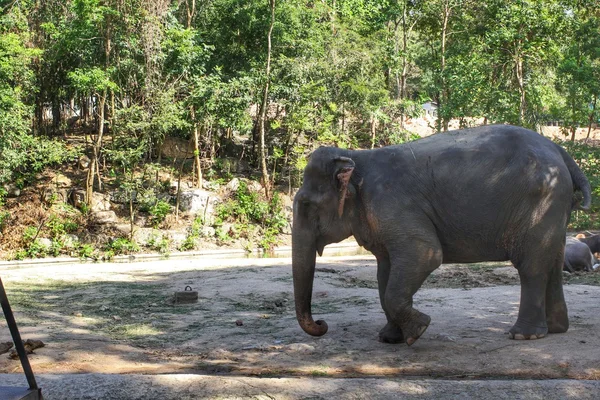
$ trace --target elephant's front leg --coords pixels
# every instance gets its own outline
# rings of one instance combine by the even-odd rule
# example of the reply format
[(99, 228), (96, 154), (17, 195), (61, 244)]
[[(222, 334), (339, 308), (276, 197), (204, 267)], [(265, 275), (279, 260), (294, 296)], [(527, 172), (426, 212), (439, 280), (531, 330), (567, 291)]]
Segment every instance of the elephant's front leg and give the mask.
[(442, 261), (442, 253), (440, 244), (437, 240), (428, 238), (423, 240), (414, 239), (412, 243), (405, 243), (394, 248), (394, 252), (390, 252), (390, 270), (384, 296), (385, 310), (394, 325), (399, 327), (405, 341), (410, 346), (425, 332), (431, 320), (429, 316), (413, 308), (413, 296), (431, 272), (440, 266)]
[(405, 340), (402, 331), (398, 325), (394, 322), (392, 320), (389, 313), (387, 312), (385, 302), (385, 292), (388, 282), (390, 270), (390, 263), (388, 254), (384, 251), (374, 253), (377, 259), (377, 276), (380, 302), (386, 316), (387, 324), (379, 331), (379, 340), (384, 343), (403, 343)]

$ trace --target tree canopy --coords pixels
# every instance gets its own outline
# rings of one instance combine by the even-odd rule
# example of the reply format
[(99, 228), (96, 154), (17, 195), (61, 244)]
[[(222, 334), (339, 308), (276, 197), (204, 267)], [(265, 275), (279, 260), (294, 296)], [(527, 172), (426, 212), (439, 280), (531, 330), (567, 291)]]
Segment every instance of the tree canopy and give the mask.
[[(85, 152), (92, 158), (88, 189), (101, 188), (101, 160), (120, 151), (134, 150), (136, 163), (157, 159), (160, 145), (168, 136), (195, 140), (196, 174), (201, 182), (202, 160), (211, 161), (231, 150), (234, 137), (246, 139), (241, 156), (257, 167), (264, 158), (266, 170), (272, 170), (275, 179), (300, 167), (303, 151), (319, 143), (348, 147), (371, 147), (400, 142), (410, 137), (403, 130), (406, 117), (418, 115), (425, 100), (438, 103), (436, 129), (446, 131), (450, 120), (458, 118), (465, 127), (471, 118), (484, 118), (486, 122), (512, 123), (536, 129), (540, 125), (556, 120), (568, 131), (598, 123), (597, 100), (600, 90), (600, 8), (597, 0), (502, 1), (498, 0), (325, 0), (319, 1), (273, 0), (12, 0), (3, 5), (0, 28), (0, 183), (5, 183), (30, 170), (66, 158), (62, 135), (79, 131), (91, 136)], [(260, 115), (265, 115), (264, 130), (260, 128)], [(261, 134), (266, 144), (261, 152)]]

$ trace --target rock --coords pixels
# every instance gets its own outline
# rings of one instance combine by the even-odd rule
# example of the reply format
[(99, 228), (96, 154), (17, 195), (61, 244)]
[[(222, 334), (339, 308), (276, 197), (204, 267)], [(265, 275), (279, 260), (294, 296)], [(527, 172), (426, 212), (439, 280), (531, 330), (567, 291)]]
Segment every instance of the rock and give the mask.
[(69, 190), (65, 188), (46, 187), (43, 192), (43, 200), (47, 203), (53, 203), (57, 202), (67, 203), (69, 196)]
[(119, 190), (114, 190), (110, 195), (110, 200), (113, 202), (118, 204), (129, 205), (130, 198), (132, 198), (134, 203), (138, 202), (137, 201), (137, 195), (138, 195), (137, 191), (125, 192), (127, 191)]
[(158, 231), (153, 228), (139, 228), (134, 230), (133, 239), (135, 242), (143, 246), (148, 246), (152, 244), (152, 243), (156, 243), (161, 241), (163, 237), (162, 232)]
[(229, 182), (227, 183), (226, 188), (227, 190), (232, 192), (237, 191), (238, 187), (239, 188), (240, 181), (238, 178), (234, 178)]
[(77, 247), (79, 243), (79, 239), (77, 235), (71, 234), (67, 234), (63, 236), (63, 244), (65, 248), (69, 249), (73, 249)]
[(235, 224), (231, 223), (223, 223), (221, 226), (221, 231), (231, 236), (235, 235), (236, 231), (235, 226)]
[(187, 234), (185, 233), (180, 232), (176, 231), (167, 231), (166, 233), (170, 239), (173, 246), (177, 248), (181, 246), (185, 241), (187, 238)]
[(179, 209), (184, 212), (197, 213), (204, 214), (206, 209), (206, 215), (212, 215), (214, 205), (218, 199), (212, 193), (202, 189), (192, 189), (180, 193)]
[(247, 185), (249, 191), (253, 193), (259, 193), (264, 190), (263, 186), (257, 181), (249, 181), (249, 183)]
[(238, 326), (243, 326), (243, 321), (238, 319), (238, 320), (235, 321), (235, 324)]
[(216, 233), (216, 229), (210, 226), (204, 226), (202, 229), (201, 233), (203, 237), (214, 237)]
[[(24, 348), (27, 354), (32, 354), (35, 349), (40, 348), (45, 346), (45, 345), (41, 340), (37, 340), (29, 339), (25, 341), (23, 341)], [(19, 359), (19, 357), (18, 353), (15, 349), (10, 352), (9, 358), (14, 360)]]
[(110, 228), (112, 228), (112, 232), (110, 232), (118, 237), (127, 237), (130, 235), (131, 231), (131, 227), (130, 223), (125, 223), (127, 224), (115, 224)]
[(217, 191), (219, 188), (220, 187), (218, 183), (205, 180), (203, 180), (202, 187), (203, 188), (207, 190), (213, 191)]
[(78, 160), (78, 167), (81, 169), (85, 169), (89, 168), (91, 161), (91, 160), (88, 156), (84, 155), (82, 155)]
[(433, 339), (436, 339), (440, 341), (449, 342), (456, 342), (456, 338), (448, 334), (444, 333), (440, 333), (433, 336)]
[(282, 227), (281, 232), (283, 234), (287, 235), (291, 235), (292, 233), (292, 226), (291, 222), (287, 221), (289, 222), (287, 223)]
[(285, 195), (280, 195), (280, 199), (282, 203), (282, 207), (284, 211), (291, 213), (293, 212), (293, 195), (292, 197)]
[(315, 351), (315, 347), (311, 345), (304, 343), (294, 343), (287, 346), (288, 351), (296, 353), (302, 353), (307, 354), (312, 353)]
[(113, 211), (98, 211), (92, 213), (92, 219), (96, 224), (103, 225), (108, 224), (112, 224), (117, 223), (118, 219), (115, 212)]
[(16, 186), (15, 184), (11, 183), (4, 185), (4, 189), (7, 193), (6, 196), (10, 198), (14, 198), (19, 197), (21, 193), (21, 189)]
[(174, 158), (180, 160), (186, 158), (190, 158), (194, 157), (194, 140), (185, 140), (180, 138), (167, 136), (164, 139), (160, 149), (162, 156), (169, 158)]
[(169, 195), (175, 197), (177, 194), (177, 190), (178, 192), (179, 185), (181, 185), (181, 190), (182, 192), (187, 190), (191, 188), (191, 186), (190, 182), (184, 181), (180, 183), (177, 181), (171, 181), (169, 187)]
[(11, 342), (2, 342), (4, 343), (0, 343), (0, 354), (3, 354), (7, 352), (13, 347), (13, 343)]
[(70, 188), (73, 186), (72, 181), (71, 179), (64, 175), (58, 172), (52, 181), (52, 183), (58, 188)]
[(42, 246), (47, 249), (51, 247), (52, 245), (52, 240), (47, 238), (38, 238), (37, 241), (40, 246)]
[[(102, 211), (106, 211), (111, 210), (110, 195), (94, 192), (92, 195), (92, 204), (90, 208), (90, 212)], [(71, 195), (71, 199), (74, 207), (81, 209), (85, 201), (86, 191), (83, 189), (74, 189)]]

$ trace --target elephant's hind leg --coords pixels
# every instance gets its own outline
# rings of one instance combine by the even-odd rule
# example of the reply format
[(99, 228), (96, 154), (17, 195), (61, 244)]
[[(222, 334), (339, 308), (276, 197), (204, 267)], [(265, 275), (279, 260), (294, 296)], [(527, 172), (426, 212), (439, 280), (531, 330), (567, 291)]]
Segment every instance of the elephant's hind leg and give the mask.
[(551, 270), (546, 290), (546, 319), (549, 333), (562, 333), (567, 331), (569, 327), (568, 314), (563, 290), (562, 259), (564, 258), (564, 254), (562, 251), (557, 257)]
[(538, 339), (546, 336), (548, 332), (560, 331), (561, 327), (566, 322), (566, 307), (562, 290), (562, 261), (557, 259), (556, 251), (542, 255), (532, 250), (521, 261), (514, 263), (519, 272), (521, 284), (521, 297), (517, 322), (509, 331), (509, 337), (513, 339)]

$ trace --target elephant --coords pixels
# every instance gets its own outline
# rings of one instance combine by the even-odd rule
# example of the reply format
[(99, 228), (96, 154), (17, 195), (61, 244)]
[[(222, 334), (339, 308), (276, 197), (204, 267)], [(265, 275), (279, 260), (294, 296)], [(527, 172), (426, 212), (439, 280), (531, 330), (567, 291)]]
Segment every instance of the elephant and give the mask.
[(597, 235), (592, 235), (588, 237), (584, 237), (578, 239), (584, 243), (588, 246), (592, 253), (600, 253), (600, 235), (596, 234)]
[[(374, 254), (377, 262), (377, 277), (380, 303), (388, 322), (379, 332), (379, 340), (386, 343), (405, 343), (410, 346), (425, 332), (432, 318), (413, 307), (413, 296), (431, 272), (444, 263), (467, 263), (510, 260), (520, 275), (521, 295), (518, 316), (508, 335), (511, 339), (539, 339), (550, 333), (566, 333), (569, 323), (562, 282), (566, 229), (572, 209), (588, 210), (591, 203), (591, 187), (586, 177), (565, 150), (550, 140), (528, 129), (507, 125), (488, 125), (480, 127), (441, 133), (403, 144), (368, 150), (350, 150), (332, 147), (321, 147), (312, 152), (304, 171), (303, 182), (294, 198), (292, 237), (292, 276), (297, 320), (303, 331), (314, 336), (324, 335), (329, 328), (324, 320), (314, 320), (310, 309), (317, 252), (321, 256), (325, 246), (353, 236), (358, 244)], [(583, 196), (574, 196), (578, 190)]]
[(592, 253), (587, 244), (575, 238), (570, 237), (566, 238), (564, 264), (562, 269), (569, 272), (580, 271), (593, 271), (594, 267), (598, 262), (596, 258)]

